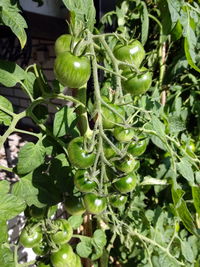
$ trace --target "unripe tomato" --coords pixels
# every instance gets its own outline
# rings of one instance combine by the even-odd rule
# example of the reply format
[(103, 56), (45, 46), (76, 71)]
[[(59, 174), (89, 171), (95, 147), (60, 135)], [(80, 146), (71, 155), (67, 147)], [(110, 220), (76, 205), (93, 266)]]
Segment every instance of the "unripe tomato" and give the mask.
[[(106, 129), (110, 129), (114, 128), (116, 122), (117, 123), (121, 123), (123, 122), (122, 118), (115, 113), (107, 107), (102, 105), (103, 125), (104, 128)], [(118, 113), (123, 117), (125, 117), (125, 112), (123, 108), (115, 104), (109, 103), (108, 105), (114, 110)]]
[(144, 67), (143, 67), (140, 69), (141, 73), (139, 74), (133, 73), (129, 70), (128, 72), (127, 70), (123, 72), (123, 75), (128, 79), (124, 81), (122, 81), (122, 86), (125, 91), (129, 93), (133, 96), (136, 96), (144, 93), (150, 88), (152, 81), (152, 76), (150, 72)]
[(120, 178), (120, 179), (115, 182), (114, 183), (115, 188), (120, 192), (123, 193), (127, 193), (133, 191), (135, 189), (137, 182), (138, 179), (136, 174), (134, 173), (129, 173), (129, 174), (125, 176)]
[(128, 149), (128, 153), (129, 153), (133, 156), (139, 156), (143, 154), (146, 150), (148, 143), (148, 138), (145, 137), (141, 135), (142, 136), (138, 136), (138, 140), (134, 141), (129, 145)]
[(30, 228), (26, 227), (22, 230), (22, 232), (19, 240), (22, 245), (27, 248), (31, 248), (42, 241), (42, 235), (41, 228), (39, 227), (33, 228), (35, 227)]
[(82, 265), (80, 257), (76, 254), (76, 259), (75, 266), (73, 267), (82, 267)]
[(133, 171), (134, 169), (134, 171), (138, 170), (138, 169), (140, 166), (140, 162), (133, 157), (129, 155), (126, 156), (120, 160), (115, 161), (115, 165), (116, 169), (120, 171), (125, 173), (129, 173)]
[(122, 196), (114, 195), (112, 196), (111, 196), (109, 200), (111, 205), (116, 208), (123, 206), (124, 206), (127, 201), (127, 196), (121, 195)]
[(57, 228), (57, 232), (50, 235), (52, 240), (57, 244), (62, 244), (66, 243), (71, 239), (73, 232), (72, 226), (70, 224), (67, 220), (63, 219), (58, 219), (52, 222), (54, 223), (54, 224)]
[(129, 142), (133, 137), (135, 133), (133, 129), (134, 128), (125, 128), (118, 126), (116, 126), (113, 132), (113, 136), (120, 142)]
[[(121, 61), (135, 65), (138, 69), (145, 57), (145, 51), (142, 45), (138, 40), (135, 40), (130, 43), (131, 44), (126, 45), (122, 44), (117, 44), (114, 49), (114, 51), (113, 51), (116, 58)], [(121, 65), (120, 68), (125, 68), (125, 66)]]
[(44, 240), (43, 240), (39, 243), (38, 243), (33, 247), (32, 248), (33, 252), (37, 255), (39, 256), (43, 256), (47, 254), (49, 251), (49, 247), (46, 241)]
[(37, 267), (51, 267), (53, 265), (51, 265), (47, 263), (47, 264), (43, 262), (38, 262), (37, 265)]
[(74, 266), (75, 255), (73, 251), (71, 246), (68, 244), (63, 244), (60, 249), (56, 251), (51, 253), (50, 260), (54, 267), (69, 267)]
[(82, 215), (86, 210), (83, 203), (82, 198), (80, 198), (72, 196), (73, 197), (68, 197), (65, 202), (64, 205), (67, 212), (71, 215)]
[(93, 153), (88, 153), (84, 148), (84, 141), (83, 137), (77, 137), (70, 141), (70, 142), (68, 146), (68, 153), (69, 159), (72, 165), (76, 167), (81, 169), (85, 169), (90, 167), (94, 164), (95, 158), (95, 154)]
[(105, 197), (101, 197), (93, 193), (89, 193), (84, 196), (84, 202), (87, 212), (94, 214), (98, 214), (102, 212), (106, 209), (106, 204), (107, 202)]
[[(69, 34), (64, 34), (60, 36), (56, 39), (55, 45), (54, 47), (56, 56), (63, 52), (69, 52), (70, 50), (70, 48), (72, 40), (72, 36)], [(78, 38), (74, 38), (73, 43), (73, 47), (71, 48), (74, 48), (76, 44), (77, 44), (80, 39)]]
[(91, 74), (91, 70), (90, 61), (87, 57), (83, 56), (76, 56), (69, 52), (64, 52), (60, 54), (59, 54), (56, 59), (54, 65), (54, 72), (57, 79), (63, 86), (66, 86), (72, 88), (79, 88), (85, 84), (86, 84), (89, 79)]
[(93, 191), (96, 187), (97, 186), (95, 181), (93, 180), (91, 180), (90, 176), (89, 178), (89, 173), (85, 170), (77, 170), (74, 177), (74, 183), (77, 188), (82, 192), (87, 192), (85, 193)]

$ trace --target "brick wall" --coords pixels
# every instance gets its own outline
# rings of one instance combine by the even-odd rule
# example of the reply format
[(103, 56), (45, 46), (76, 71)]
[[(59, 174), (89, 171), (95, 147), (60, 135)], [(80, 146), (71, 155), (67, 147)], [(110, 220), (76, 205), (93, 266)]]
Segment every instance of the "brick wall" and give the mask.
[[(30, 65), (35, 63), (42, 67), (42, 69), (49, 83), (51, 83), (55, 78), (53, 71), (53, 66), (55, 58), (54, 47), (54, 43), (55, 42), (42, 39), (32, 39), (32, 48), (31, 57), (29, 61), (28, 65)], [(23, 92), (21, 88), (17, 86), (13, 88), (6, 88), (1, 86), (0, 89), (0, 95), (4, 96), (11, 101), (16, 111), (16, 112), (20, 112), (27, 108), (29, 104), (29, 99), (27, 95)], [(52, 115), (54, 114), (56, 110), (53, 106), (49, 106), (50, 120), (52, 119)], [(30, 119), (26, 118), (22, 120), (22, 123), (28, 125), (33, 125), (32, 121)], [(62, 105), (64, 103), (61, 101), (55, 100), (54, 103)]]

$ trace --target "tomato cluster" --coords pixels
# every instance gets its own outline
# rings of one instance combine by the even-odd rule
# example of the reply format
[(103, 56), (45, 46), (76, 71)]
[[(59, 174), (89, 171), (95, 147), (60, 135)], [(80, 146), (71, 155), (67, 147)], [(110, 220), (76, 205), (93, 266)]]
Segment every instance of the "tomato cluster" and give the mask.
[[(82, 266), (80, 258), (77, 254), (74, 253), (72, 247), (68, 243), (71, 239), (73, 234), (73, 230), (71, 225), (68, 220), (64, 219), (57, 219), (50, 222), (49, 223), (48, 219), (44, 225), (44, 221), (41, 221), (41, 216), (38, 222), (27, 224), (21, 233), (19, 241), (21, 245), (27, 248), (32, 248), (33, 252), (40, 257), (41, 260), (37, 262), (39, 263), (36, 265), (41, 267), (48, 266), (56, 267), (65, 266), (71, 266), (80, 267)], [(36, 208), (32, 206), (30, 210), (34, 209)]]
[[(113, 51), (115, 56), (121, 63), (120, 68), (123, 70), (122, 75), (127, 79), (122, 81), (122, 85), (125, 92), (129, 93), (133, 96), (136, 96), (144, 93), (150, 88), (152, 81), (152, 76), (150, 72), (143, 66), (141, 66), (142, 63), (145, 57), (145, 51), (141, 43), (137, 40), (131, 40), (128, 44), (124, 44), (120, 43), (115, 46)], [(128, 63), (127, 65), (123, 63)]]
[(91, 70), (90, 61), (86, 56), (82, 55), (78, 55), (75, 53), (76, 49), (76, 45), (81, 41), (79, 38), (75, 38), (72, 36), (68, 34), (64, 34), (59, 37), (56, 41), (55, 45), (55, 49), (56, 59), (54, 65), (54, 72), (57, 79), (62, 85), (71, 88), (79, 88), (86, 84), (89, 79), (91, 74)]

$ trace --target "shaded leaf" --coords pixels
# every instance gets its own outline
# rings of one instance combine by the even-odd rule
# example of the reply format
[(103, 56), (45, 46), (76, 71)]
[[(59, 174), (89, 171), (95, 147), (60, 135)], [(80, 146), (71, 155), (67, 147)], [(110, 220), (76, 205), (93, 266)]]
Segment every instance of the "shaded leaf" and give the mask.
[(13, 107), (11, 102), (6, 98), (2, 96), (0, 96), (0, 124), (4, 124), (5, 126), (9, 126), (11, 124), (12, 118), (12, 117), (5, 112), (1, 110), (1, 106), (2, 107), (6, 109), (11, 112), (13, 112)]
[(33, 142), (28, 142), (21, 148), (19, 152), (18, 159), (17, 170), (19, 174), (25, 174), (32, 171), (41, 165), (44, 161), (45, 151), (44, 147), (37, 143), (38, 144), (31, 143)]

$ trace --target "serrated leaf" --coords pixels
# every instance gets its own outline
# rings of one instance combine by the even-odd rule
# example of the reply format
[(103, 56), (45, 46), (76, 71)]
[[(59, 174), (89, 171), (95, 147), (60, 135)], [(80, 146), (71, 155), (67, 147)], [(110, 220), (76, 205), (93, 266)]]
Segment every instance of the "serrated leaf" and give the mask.
[(73, 215), (75, 216), (70, 216), (68, 219), (69, 222), (73, 229), (76, 229), (80, 227), (83, 222), (83, 219), (81, 215)]
[(25, 210), (26, 205), (23, 199), (18, 198), (15, 196), (11, 194), (0, 195), (0, 220), (8, 220), (13, 218), (20, 213)]
[(161, 149), (165, 151), (166, 149), (164, 144), (160, 138), (154, 135), (151, 136), (151, 141), (154, 142), (152, 143)]
[(0, 83), (7, 87), (12, 87), (16, 85), (19, 82), (24, 79), (26, 75), (23, 69), (16, 64), (17, 63), (11, 62), (0, 60)]
[(181, 131), (185, 130), (186, 126), (185, 128), (185, 123), (180, 117), (172, 115), (172, 116), (169, 117), (169, 122), (170, 132), (176, 134), (177, 134)]
[(1, 110), (1, 106), (2, 108), (6, 108), (8, 111), (13, 112), (13, 107), (11, 102), (6, 98), (2, 96), (0, 96), (0, 124), (4, 124), (5, 126), (9, 126), (11, 124), (12, 118), (12, 117), (5, 112)]
[(78, 135), (78, 131), (76, 127), (77, 121), (76, 114), (74, 110), (74, 108), (71, 108), (67, 106), (65, 106), (59, 110), (55, 115), (53, 127), (53, 134), (57, 137), (61, 137), (67, 134), (75, 136)]
[(191, 247), (189, 242), (185, 241), (181, 241), (181, 248), (182, 254), (186, 260), (190, 262), (191, 263), (193, 263), (195, 259), (194, 256), (193, 251)]
[(189, 183), (193, 185), (194, 183), (194, 175), (191, 165), (187, 160), (186, 158), (182, 158), (180, 162), (178, 164), (177, 162), (177, 167), (179, 172)]
[(14, 262), (14, 257), (13, 252), (5, 245), (7, 244), (2, 244), (0, 247), (0, 266), (5, 267), (16, 267), (15, 263)]
[(0, 182), (0, 195), (3, 194), (7, 194), (9, 192), (10, 188), (10, 184), (7, 180), (3, 180), (1, 181)]
[(25, 30), (26, 27), (27, 29), (27, 25), (25, 20), (20, 13), (20, 11), (18, 8), (16, 3), (10, 0), (7, 0), (7, 4), (6, 1), (2, 1), (1, 4), (2, 9), (1, 12), (1, 18), (3, 23), (10, 28), (17, 37), (19, 39), (21, 46), (21, 48), (24, 48), (25, 44), (26, 44), (27, 38)]
[(43, 163), (44, 163), (45, 151), (44, 147), (38, 144), (39, 143), (35, 144), (31, 142), (28, 142), (20, 149), (18, 157), (17, 172), (20, 174), (24, 174), (28, 173), (32, 171), (38, 167)]
[(96, 244), (98, 246), (102, 248), (106, 245), (107, 241), (106, 239), (106, 235), (104, 231), (100, 229), (98, 229), (94, 232), (93, 236), (93, 240)]
[(92, 251), (92, 240), (89, 238), (85, 239), (83, 240), (85, 241), (82, 241), (79, 243), (78, 244), (76, 247), (76, 251), (79, 256), (83, 258), (87, 258), (91, 255)]
[(180, 189), (174, 189), (173, 186), (171, 191), (172, 193), (172, 197), (177, 214), (180, 218), (182, 220), (183, 224), (188, 231), (193, 234), (199, 236), (199, 235), (196, 228), (195, 224), (194, 224), (192, 216), (187, 207), (186, 203), (182, 197), (183, 197), (184, 193), (184, 191)]
[(198, 186), (192, 186), (192, 195), (194, 203), (195, 208), (200, 218), (200, 187)]
[(42, 207), (45, 205), (41, 203), (40, 203), (38, 199), (39, 192), (38, 188), (34, 187), (32, 183), (32, 174), (28, 174), (22, 178), (17, 182), (13, 185), (12, 190), (12, 194), (13, 194), (18, 197), (25, 200), (26, 204), (29, 206), (33, 205), (37, 207)]

